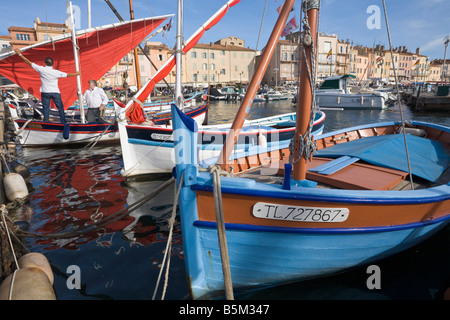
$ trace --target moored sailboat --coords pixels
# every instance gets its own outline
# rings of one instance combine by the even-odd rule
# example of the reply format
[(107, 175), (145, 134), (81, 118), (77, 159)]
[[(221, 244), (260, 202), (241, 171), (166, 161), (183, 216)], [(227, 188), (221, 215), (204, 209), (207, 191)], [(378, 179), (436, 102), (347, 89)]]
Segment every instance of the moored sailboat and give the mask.
[[(227, 298), (233, 298), (233, 290), (237, 290), (274, 285), (329, 275), (376, 261), (411, 247), (445, 227), (450, 222), (450, 128), (426, 123), (413, 122), (408, 126), (402, 121), (374, 124), (344, 129), (317, 137), (311, 138), (311, 107), (314, 103), (314, 75), (308, 72), (307, 65), (311, 66), (316, 50), (317, 20), (320, 1), (307, 0), (302, 4), (306, 12), (301, 77), (299, 87), (296, 132), (291, 144), (282, 145), (278, 148), (241, 156), (232, 153), (248, 110), (245, 98), (215, 166), (201, 168), (195, 151), (198, 131), (195, 124), (173, 105), (173, 113), (177, 182), (180, 186), (180, 212), (186, 270), (193, 299), (204, 298), (225, 290)], [(276, 43), (295, 0), (286, 0), (268, 45)], [(259, 79), (257, 70), (247, 92), (253, 96)], [(265, 59), (270, 60), (269, 53), (257, 67), (263, 74)], [(249, 159), (261, 159), (252, 164)]]
[[(22, 54), (30, 60), (38, 63), (48, 56), (52, 56), (56, 51), (59, 57), (55, 63), (55, 68), (67, 71), (75, 70), (74, 40), (78, 43), (80, 71), (84, 81), (77, 90), (77, 84), (73, 78), (60, 78), (59, 83), (63, 104), (66, 110), (75, 102), (82, 90), (87, 90), (87, 80), (100, 78), (114, 65), (151, 33), (156, 28), (171, 15), (167, 15), (124, 22), (78, 31), (74, 39), (70, 33), (55, 37), (47, 41), (22, 48)], [(87, 143), (96, 139), (103, 141), (118, 141), (118, 131), (115, 123), (84, 123), (76, 122), (64, 124), (57, 122), (45, 122), (38, 120), (22, 118), (20, 114), (14, 114), (15, 110), (10, 108), (14, 121), (16, 132), (22, 133), (18, 136), (20, 143), (24, 146), (35, 146), (80, 143)], [(27, 65), (13, 52), (9, 52), (0, 56), (0, 73), (33, 95), (39, 95), (40, 81), (39, 74)]]
[[(170, 173), (175, 165), (174, 156), (174, 145), (172, 137), (172, 125), (170, 117), (166, 117), (165, 121), (157, 122), (153, 121), (149, 124), (130, 121), (124, 115), (119, 123), (120, 138), (124, 164), (122, 175), (127, 177), (157, 173)], [(290, 113), (265, 118), (246, 121), (244, 130), (246, 135), (241, 137), (241, 141), (235, 148), (235, 152), (248, 152), (253, 148), (269, 147), (291, 139), (295, 130), (295, 113)], [(199, 148), (198, 152), (200, 160), (219, 156), (221, 145), (231, 126), (229, 123), (219, 125), (202, 125), (198, 144)], [(174, 54), (136, 95), (135, 101), (131, 101), (125, 106), (123, 114), (133, 115), (132, 109), (139, 111), (136, 100), (143, 101), (151, 91), (154, 85), (172, 70), (174, 64), (178, 67), (181, 63), (181, 59), (177, 59)], [(205, 30), (209, 30), (213, 26), (225, 15), (229, 8), (237, 4), (239, 0), (229, 0), (190, 37), (182, 48), (178, 49), (185, 53), (193, 47), (199, 41)], [(191, 117), (199, 124), (203, 124), (203, 118), (206, 106), (201, 106), (194, 109), (184, 108), (184, 112)], [(325, 113), (319, 112), (314, 120), (314, 134), (320, 134), (323, 130), (325, 117)]]

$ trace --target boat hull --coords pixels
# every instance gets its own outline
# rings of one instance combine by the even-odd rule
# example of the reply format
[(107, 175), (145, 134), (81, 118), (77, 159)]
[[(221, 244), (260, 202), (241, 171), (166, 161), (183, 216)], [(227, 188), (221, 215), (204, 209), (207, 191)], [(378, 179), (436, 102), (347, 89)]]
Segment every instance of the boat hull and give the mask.
[[(356, 267), (369, 264), (409, 248), (431, 236), (444, 227), (448, 222), (442, 222), (431, 225), (394, 230), (378, 231), (372, 232), (363, 230), (345, 233), (334, 233), (327, 230), (306, 231), (280, 230), (276, 232), (268, 229), (268, 231), (247, 229), (229, 224), (225, 224), (233, 290), (241, 290), (276, 285), (326, 276)], [(202, 245), (199, 256), (190, 259), (197, 259), (203, 268), (202, 274), (190, 273), (191, 283), (191, 290), (194, 298), (199, 299), (206, 298), (212, 295), (223, 293), (224, 287), (223, 274), (216, 227), (214, 223), (196, 223), (196, 234)]]
[(367, 109), (380, 110), (388, 107), (387, 97), (382, 94), (355, 94), (333, 93), (327, 92), (323, 89), (324, 93), (319, 90), (316, 93), (316, 104), (321, 108), (351, 109)]
[[(224, 280), (215, 211), (219, 208), (224, 221), (229, 265), (233, 290), (265, 287), (325, 276), (375, 262), (416, 245), (448, 225), (450, 220), (450, 184), (445, 180), (432, 187), (421, 189), (394, 190), (392, 185), (388, 189), (330, 188), (290, 184), (290, 175), (284, 176), (284, 180), (258, 182), (250, 173), (246, 176), (220, 177), (220, 206), (215, 204), (218, 184), (211, 173), (186, 163), (196, 163), (196, 154), (179, 153), (189, 145), (180, 144), (175, 151), (181, 155), (177, 160), (176, 174), (178, 183), (182, 183), (180, 195), (180, 215), (186, 266), (192, 297), (196, 299), (208, 298), (218, 293), (223, 296)], [(395, 135), (398, 123), (382, 123), (338, 130), (316, 138), (318, 150), (343, 143), (349, 140), (372, 136)], [(440, 142), (447, 150), (450, 145), (450, 129), (441, 126), (412, 123), (426, 131), (429, 138)], [(174, 118), (176, 127), (185, 131), (176, 131), (175, 142), (187, 141), (187, 132), (195, 139), (198, 133), (193, 125), (178, 112), (181, 119)], [(365, 170), (378, 170), (378, 166), (355, 163), (354, 166), (363, 166)], [(275, 171), (281, 169), (282, 162), (272, 164)], [(279, 150), (282, 158), (286, 158), (287, 150)], [(269, 174), (269, 180), (283, 175)], [(397, 173), (406, 174), (396, 169)]]
[[(171, 173), (175, 164), (175, 158), (173, 148), (172, 128), (161, 126), (133, 126), (120, 124), (122, 148), (126, 148), (127, 152), (124, 152), (124, 167), (120, 174), (127, 177), (157, 173)], [(249, 121), (247, 127), (251, 125), (255, 128), (241, 134), (236, 148), (236, 152), (244, 152), (259, 146), (258, 133), (263, 132), (266, 142), (269, 147), (291, 139), (295, 131), (295, 127), (291, 126), (296, 123), (293, 112), (292, 114), (270, 117), (253, 121)], [(199, 161), (206, 161), (211, 158), (217, 157), (221, 151), (229, 125), (219, 125), (217, 126), (203, 126), (200, 131), (198, 143), (199, 147)], [(283, 129), (270, 131), (263, 128), (275, 121), (288, 121), (293, 123), (290, 127)], [(325, 114), (321, 112), (314, 124), (313, 130), (313, 134), (317, 135), (322, 133), (324, 126)], [(262, 131), (257, 129), (257, 124), (262, 124)], [(201, 118), (200, 120), (195, 122), (201, 123)]]
[(98, 143), (118, 143), (119, 139), (117, 124), (101, 123), (89, 123), (85, 124), (77, 123), (69, 123), (70, 128), (65, 131), (64, 124), (60, 123), (56, 123), (39, 121), (30, 121), (24, 129), (23, 127), (27, 121), (26, 119), (15, 119), (16, 133), (19, 129), (20, 134), (18, 135), (21, 145), (28, 147), (63, 145), (76, 144), (86, 144), (98, 139)]
[[(250, 179), (221, 177), (222, 202), (233, 289), (255, 288), (325, 276), (363, 265), (367, 265), (416, 245), (445, 227), (450, 222), (450, 186), (446, 185), (425, 190), (392, 192), (365, 190), (328, 190), (313, 188), (300, 188), (294, 191), (283, 190), (281, 186), (258, 183)], [(181, 213), (183, 241), (193, 298), (204, 298), (224, 289), (221, 260), (214, 209), (213, 184), (208, 174), (199, 173), (194, 185), (183, 188), (182, 197)], [(286, 214), (273, 208), (282, 206), (301, 209), (320, 208), (322, 216), (313, 221), (288, 220)], [(349, 213), (345, 221), (330, 222), (336, 211), (347, 209)], [(256, 215), (256, 206), (261, 203), (271, 207), (262, 215)], [(193, 178), (188, 174), (186, 181)]]

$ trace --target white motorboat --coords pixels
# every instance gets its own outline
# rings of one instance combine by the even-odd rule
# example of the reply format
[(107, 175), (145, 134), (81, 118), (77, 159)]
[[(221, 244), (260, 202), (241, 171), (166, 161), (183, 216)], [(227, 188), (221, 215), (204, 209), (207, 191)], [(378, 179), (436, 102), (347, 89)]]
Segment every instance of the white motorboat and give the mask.
[(350, 81), (355, 78), (355, 76), (348, 74), (347, 75), (337, 76), (327, 78), (322, 84), (320, 88), (315, 91), (316, 100), (316, 104), (321, 108), (355, 109), (383, 109), (389, 107), (393, 101), (387, 93), (366, 89), (362, 90), (356, 86), (350, 87)]

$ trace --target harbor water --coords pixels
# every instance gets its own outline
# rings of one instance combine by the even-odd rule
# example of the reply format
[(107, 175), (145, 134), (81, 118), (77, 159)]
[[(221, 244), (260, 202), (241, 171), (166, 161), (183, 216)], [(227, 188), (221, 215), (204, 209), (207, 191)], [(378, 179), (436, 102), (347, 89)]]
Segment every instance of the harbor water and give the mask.
[[(112, 215), (129, 206), (148, 194), (158, 186), (169, 179), (171, 175), (154, 175), (143, 179), (127, 180), (120, 175), (122, 164), (120, 145), (89, 148), (25, 148), (19, 150), (19, 160), (31, 170), (30, 182), (34, 189), (25, 205), (14, 213), (20, 222), (20, 227), (33, 234), (51, 235), (51, 237), (26, 237), (21, 240), (30, 251), (43, 253), (51, 264), (55, 278), (54, 287), (58, 300), (129, 300), (150, 300), (154, 294), (169, 234), (168, 220), (173, 211), (174, 185), (170, 186), (157, 196), (121, 219), (96, 228), (85, 228), (104, 217)], [(367, 285), (369, 275), (366, 266), (334, 276), (250, 292), (237, 293), (235, 299), (301, 299), (328, 300), (345, 299), (364, 300), (381, 299), (396, 300), (415, 299), (432, 300), (441, 298), (444, 290), (450, 287), (450, 226), (425, 242), (407, 251), (376, 263), (381, 272), (381, 289), (369, 289)], [(400, 111), (396, 106), (385, 110), (326, 110), (325, 132), (365, 123), (401, 120)], [(184, 265), (181, 232), (177, 216), (173, 235), (169, 274), (165, 300), (190, 300)], [(290, 100), (253, 104), (249, 119), (264, 117), (296, 111)], [(239, 107), (239, 102), (220, 102), (211, 102), (209, 114), (209, 124), (231, 122)], [(403, 118), (450, 126), (450, 118), (447, 113), (414, 113), (402, 106)], [(160, 300), (164, 279), (164, 274), (155, 298)], [(87, 230), (83, 234), (74, 236), (72, 231)]]

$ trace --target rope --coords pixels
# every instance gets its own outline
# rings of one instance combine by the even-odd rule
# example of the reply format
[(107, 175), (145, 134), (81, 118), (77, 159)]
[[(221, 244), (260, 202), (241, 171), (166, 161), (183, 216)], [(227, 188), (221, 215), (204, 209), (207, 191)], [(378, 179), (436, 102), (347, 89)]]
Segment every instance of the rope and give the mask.
[(265, 2), (265, 4), (262, 17), (260, 28), (258, 36), (256, 45), (255, 50), (255, 54), (256, 54), (258, 47), (259, 42), (262, 29), (265, 13), (267, 4), (267, 0)]
[(17, 269), (19, 269), (18, 261), (17, 260), (11, 239), (10, 232), (9, 234), (9, 229), (6, 223), (5, 217), (5, 213), (7, 210), (5, 205), (3, 203), (0, 207), (0, 209), (2, 216), (3, 223), (7, 234), (8, 239), (11, 249), (14, 259)]
[[(289, 159), (289, 163), (294, 164), (298, 162), (300, 158), (310, 159), (317, 150), (317, 145), (311, 136), (315, 115), (317, 108), (315, 96), (316, 76), (316, 65), (317, 59), (316, 59), (318, 40), (318, 31), (316, 35), (316, 39), (311, 39), (311, 32), (307, 14), (307, 10), (316, 9), (320, 12), (320, 0), (310, 0), (302, 3), (302, 7), (301, 12), (304, 11), (305, 15), (302, 22), (305, 35), (302, 40), (301, 53), (300, 58), (305, 60), (305, 62), (307, 69), (308, 81), (310, 82), (311, 94), (312, 95), (310, 113), (310, 120), (308, 128), (304, 136), (297, 132), (299, 145), (298, 152), (299, 153), (295, 154), (295, 135), (292, 139), (289, 146), (290, 154)], [(310, 39), (312, 47), (310, 56), (311, 60), (311, 67), (307, 58), (305, 47), (308, 43)], [(320, 19), (318, 16), (317, 29), (318, 29)]]
[(174, 202), (172, 210), (172, 214), (169, 220), (168, 219), (169, 225), (169, 234), (165, 251), (161, 268), (158, 277), (154, 292), (152, 298), (154, 301), (158, 289), (163, 270), (164, 270), (166, 262), (167, 261), (166, 273), (165, 274), (165, 280), (161, 300), (164, 300), (165, 295), (168, 282), (168, 277), (170, 262), (170, 253), (172, 248), (173, 228), (175, 222), (177, 205), (178, 205), (178, 200), (184, 178), (184, 173), (183, 171), (178, 187), (175, 184), (174, 193)]
[[(398, 79), (397, 77), (395, 63), (393, 63), (394, 76), (396, 85), (397, 95), (397, 101), (399, 108), (401, 119), (401, 124), (404, 140), (408, 169), (410, 181), (411, 190), (414, 190), (413, 180), (409, 154), (408, 149), (405, 130), (405, 122), (403, 116), (403, 112), (402, 112), (399, 92)], [(386, 9), (385, 0), (383, 0), (383, 5), (386, 24), (391, 56), (392, 61), (394, 61), (393, 54), (393, 52), (391, 40), (389, 27), (387, 14)]]
[(5, 228), (11, 250), (16, 266), (16, 270), (14, 270), (11, 281), (9, 290), (8, 299), (8, 300), (12, 300), (12, 296), (16, 271), (20, 269), (15, 252), (9, 231), (9, 227), (7, 226), (5, 217), (5, 213), (7, 210), (4, 204), (3, 203), (0, 207), (4, 228)]
[(213, 177), (214, 201), (215, 206), (216, 220), (218, 234), (220, 254), (221, 255), (222, 269), (224, 281), (226, 298), (228, 300), (234, 300), (232, 284), (231, 277), (230, 266), (225, 229), (223, 209), (223, 204), (221, 190), (220, 174), (221, 174), (220, 166), (216, 165), (210, 167), (210, 172)]

